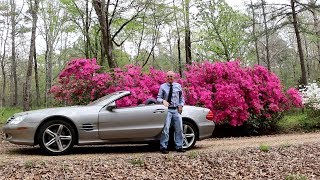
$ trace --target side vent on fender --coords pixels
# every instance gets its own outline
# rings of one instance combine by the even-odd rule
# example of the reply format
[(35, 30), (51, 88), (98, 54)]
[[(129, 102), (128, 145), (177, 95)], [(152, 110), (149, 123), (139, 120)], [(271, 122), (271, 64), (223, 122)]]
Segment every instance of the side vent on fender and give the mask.
[(84, 124), (82, 124), (81, 130), (90, 131), (94, 130), (96, 127), (95, 125), (88, 123)]
[(6, 123), (7, 124), (15, 118), (14, 116), (13, 116), (9, 118)]

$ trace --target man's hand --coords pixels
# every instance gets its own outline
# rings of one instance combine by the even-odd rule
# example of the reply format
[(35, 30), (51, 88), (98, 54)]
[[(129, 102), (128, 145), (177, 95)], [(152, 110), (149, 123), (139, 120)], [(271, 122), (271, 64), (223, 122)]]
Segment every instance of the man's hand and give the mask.
[(182, 108), (184, 108), (182, 106), (178, 106), (178, 111), (181, 115), (182, 112)]
[(167, 107), (170, 105), (166, 100), (163, 100), (163, 104), (166, 108)]

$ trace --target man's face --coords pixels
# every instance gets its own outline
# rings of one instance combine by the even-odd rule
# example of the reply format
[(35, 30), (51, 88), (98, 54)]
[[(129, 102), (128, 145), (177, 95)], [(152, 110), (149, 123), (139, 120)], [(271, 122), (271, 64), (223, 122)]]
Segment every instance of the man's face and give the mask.
[(175, 74), (172, 72), (168, 72), (166, 75), (166, 79), (168, 83), (173, 83)]

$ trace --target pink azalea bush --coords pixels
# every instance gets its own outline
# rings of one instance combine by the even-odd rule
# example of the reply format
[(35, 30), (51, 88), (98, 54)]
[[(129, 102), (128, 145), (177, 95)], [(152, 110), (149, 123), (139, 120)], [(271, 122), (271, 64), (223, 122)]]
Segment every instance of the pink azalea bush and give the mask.
[(271, 118), (272, 114), (283, 111), (292, 107), (301, 107), (301, 98), (298, 93), (298, 91), (292, 88), (286, 93), (284, 93), (279, 79), (274, 73), (270, 73), (265, 67), (259, 66), (244, 68), (241, 67), (239, 61), (223, 63), (221, 62), (215, 63), (211, 63), (208, 61), (200, 63), (196, 63), (188, 67), (187, 71), (185, 71), (186, 78), (184, 79), (183, 84), (186, 90), (186, 99), (188, 104), (202, 106), (206, 107), (212, 110), (215, 116), (215, 122), (222, 122), (226, 121), (235, 126), (241, 125), (251, 117), (264, 118)]
[(58, 101), (62, 101), (68, 104), (85, 104), (109, 93), (110, 93), (109, 85), (111, 81), (111, 76), (107, 73), (99, 73), (100, 66), (97, 64), (96, 59), (76, 59), (71, 61), (67, 64), (66, 68), (62, 70), (58, 77), (58, 83), (51, 87), (50, 91)]
[(165, 76), (165, 72), (157, 70), (152, 68), (147, 72), (143, 72), (141, 67), (132, 65), (126, 65), (123, 69), (117, 68), (114, 69), (113, 78), (114, 76), (113, 82), (113, 86), (111, 87), (112, 91), (125, 90), (130, 90), (132, 96), (128, 96), (117, 101), (116, 103), (118, 107), (136, 106), (136, 105), (144, 103), (147, 99), (156, 97), (161, 83), (163, 83)]
[[(177, 77), (177, 81), (183, 85), (186, 104), (191, 105), (206, 107), (212, 110), (216, 122), (227, 122), (233, 126), (238, 126), (251, 119), (270, 119), (273, 114), (281, 112), (293, 107), (302, 107), (302, 101), (298, 91), (291, 88), (285, 93), (278, 77), (274, 74), (269, 72), (265, 67), (259, 66), (242, 68), (238, 61), (222, 63), (212, 63), (208, 61), (191, 64), (184, 73), (184, 78)], [(148, 72), (144, 72), (141, 67), (132, 65), (127, 65), (123, 68), (116, 68), (110, 73), (99, 73), (100, 66), (96, 65), (96, 60), (78, 59), (70, 62), (64, 70), (60, 73), (58, 83), (51, 88), (51, 91), (58, 100), (67, 102), (69, 104), (84, 104), (109, 93), (120, 90), (129, 90), (133, 94), (116, 102), (119, 107), (134, 106), (143, 103), (149, 98), (156, 98), (158, 91), (160, 85), (165, 82), (165, 72), (151, 68)]]

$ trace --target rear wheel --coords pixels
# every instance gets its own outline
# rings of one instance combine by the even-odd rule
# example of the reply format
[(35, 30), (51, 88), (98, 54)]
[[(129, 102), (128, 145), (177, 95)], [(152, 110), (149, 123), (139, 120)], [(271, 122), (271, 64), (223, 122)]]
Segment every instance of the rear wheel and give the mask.
[(74, 145), (75, 139), (75, 131), (71, 125), (69, 123), (62, 120), (54, 120), (44, 123), (40, 128), (38, 136), (38, 141), (41, 149), (46, 153), (52, 155), (59, 155), (66, 154), (67, 152), (71, 150)]
[[(196, 142), (198, 133), (196, 127), (193, 123), (187, 121), (183, 121), (183, 127), (182, 125), (183, 135), (183, 149), (189, 149), (193, 148)], [(170, 149), (174, 149), (175, 145), (174, 138), (174, 128), (172, 127), (170, 128), (169, 139), (169, 147)]]
[(192, 149), (190, 148), (194, 147), (195, 143), (196, 143), (197, 131), (194, 125), (191, 123), (187, 121), (183, 121), (183, 148), (186, 149)]

